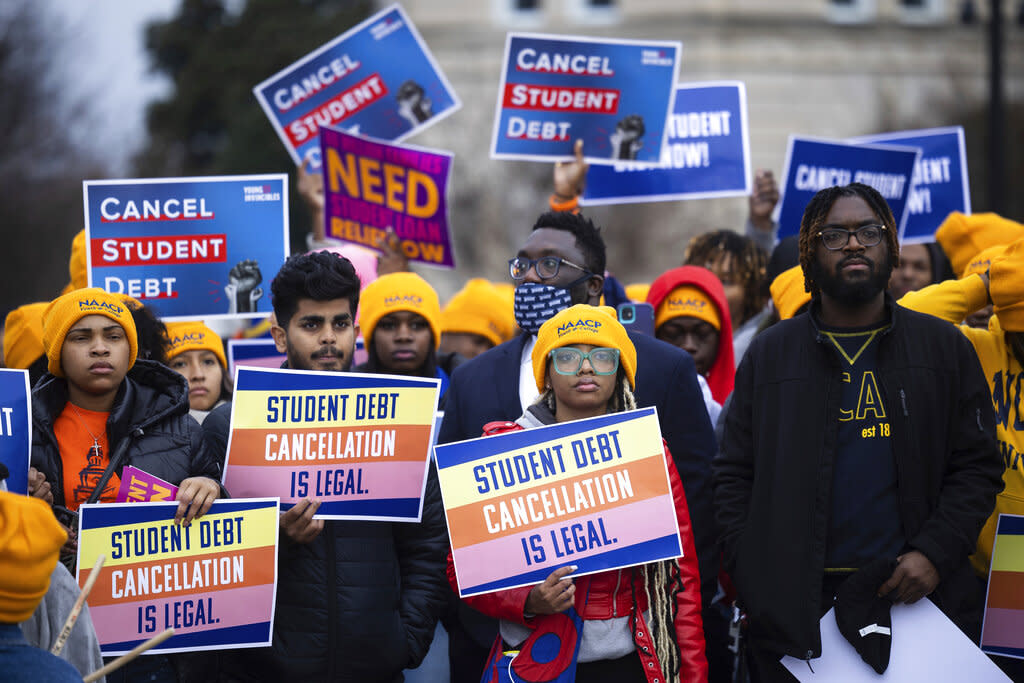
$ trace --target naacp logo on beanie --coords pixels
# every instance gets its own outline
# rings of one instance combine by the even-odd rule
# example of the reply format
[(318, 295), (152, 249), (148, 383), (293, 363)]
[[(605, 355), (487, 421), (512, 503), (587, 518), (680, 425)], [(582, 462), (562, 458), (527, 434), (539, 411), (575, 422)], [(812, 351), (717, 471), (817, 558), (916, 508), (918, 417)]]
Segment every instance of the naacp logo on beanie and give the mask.
[(403, 294), (401, 295), (394, 295), (385, 297), (383, 302), (385, 307), (388, 308), (411, 306), (418, 309), (423, 305), (423, 297), (413, 294)]
[(124, 307), (112, 302), (94, 299), (78, 300), (78, 307), (80, 312), (84, 314), (105, 314), (109, 313), (119, 317), (125, 311)]
[(571, 306), (571, 295), (568, 289), (538, 283), (524, 282), (515, 287), (514, 298), (514, 311), (516, 321), (520, 328), (531, 334), (535, 334), (545, 322), (561, 311)]
[(591, 332), (599, 335), (602, 324), (599, 320), (585, 319), (578, 319), (574, 321), (569, 321), (559, 326), (556, 333), (559, 338), (569, 333), (576, 331)]

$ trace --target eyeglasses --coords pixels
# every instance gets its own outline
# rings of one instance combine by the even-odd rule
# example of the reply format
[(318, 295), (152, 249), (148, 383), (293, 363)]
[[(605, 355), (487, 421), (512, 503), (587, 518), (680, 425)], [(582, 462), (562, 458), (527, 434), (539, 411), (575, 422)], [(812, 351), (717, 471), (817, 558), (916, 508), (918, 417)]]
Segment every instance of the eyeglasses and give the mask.
[(618, 370), (620, 350), (615, 348), (597, 347), (586, 353), (574, 347), (562, 347), (552, 350), (549, 354), (554, 368), (557, 373), (563, 375), (576, 375), (582, 369), (583, 361), (588, 359), (595, 374), (600, 375), (612, 375)]
[(536, 259), (530, 259), (518, 256), (509, 260), (509, 268), (510, 276), (515, 280), (524, 280), (531, 267), (534, 268), (537, 275), (541, 280), (547, 280), (556, 277), (562, 263), (578, 269), (589, 275), (590, 271), (583, 267), (556, 256), (547, 256)]
[(816, 233), (828, 250), (838, 250), (847, 246), (851, 235), (855, 235), (859, 244), (864, 247), (876, 246), (881, 240), (883, 233), (887, 228), (885, 226), (872, 224), (863, 226), (853, 231), (839, 228), (830, 228)]

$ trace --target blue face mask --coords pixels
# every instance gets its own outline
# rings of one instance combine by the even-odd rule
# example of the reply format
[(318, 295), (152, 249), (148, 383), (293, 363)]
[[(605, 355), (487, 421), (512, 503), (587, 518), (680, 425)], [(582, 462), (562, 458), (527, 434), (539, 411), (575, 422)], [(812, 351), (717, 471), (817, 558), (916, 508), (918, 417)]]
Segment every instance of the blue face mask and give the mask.
[(572, 303), (569, 289), (531, 282), (523, 282), (516, 286), (514, 294), (514, 312), (516, 321), (520, 328), (531, 334), (536, 334), (542, 324), (561, 311), (569, 307)]

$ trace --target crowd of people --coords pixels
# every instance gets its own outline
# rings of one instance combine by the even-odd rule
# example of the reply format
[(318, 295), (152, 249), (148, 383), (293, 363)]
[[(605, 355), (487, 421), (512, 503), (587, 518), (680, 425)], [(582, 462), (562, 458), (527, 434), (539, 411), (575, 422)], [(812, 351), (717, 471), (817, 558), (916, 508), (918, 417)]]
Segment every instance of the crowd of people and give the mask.
[[(928, 599), (977, 644), (998, 513), (1024, 514), (1021, 393), (1024, 359), (1024, 225), (992, 214), (949, 215), (929, 245), (899, 245), (892, 211), (876, 190), (858, 183), (819, 191), (807, 206), (797, 236), (777, 241), (770, 215), (780, 195), (771, 172), (757, 172), (746, 227), (699, 234), (680, 250), (679, 265), (638, 284), (618, 283), (600, 229), (577, 209), (587, 167), (578, 145), (576, 160), (555, 166), (553, 194), (513, 254), (503, 283), (472, 279), (443, 307), (429, 280), (414, 273), (387, 237), (379, 259), (313, 231), (310, 252), (291, 256), (271, 280), (273, 316), (246, 334), (269, 333), (287, 369), (388, 374), (439, 379), (442, 417), (439, 444), (649, 407), (656, 407), (683, 553), (679, 558), (575, 577), (576, 566), (559, 566), (539, 584), (459, 599), (437, 474), (431, 466), (418, 524), (316, 519), (320, 500), (306, 497), (282, 515), (274, 628), (271, 647), (142, 657), (108, 676), (108, 680), (197, 681), (647, 681), (791, 681), (782, 656), (811, 661), (823, 652), (818, 620), (834, 606), (843, 634), (868, 625), (854, 606), (874, 600), (886, 620), (890, 605)], [(46, 653), (74, 592), (77, 513), (80, 504), (113, 502), (124, 466), (135, 466), (178, 486), (176, 523), (188, 525), (229, 493), (222, 485), (233, 389), (222, 336), (203, 321), (162, 323), (157, 306), (85, 286), (82, 234), (72, 243), (70, 284), (50, 302), (27, 303), (7, 315), (3, 341), (5, 367), (28, 370), (32, 387), (32, 446), (28, 497), (0, 492), (0, 671), (10, 680), (78, 680), (102, 663), (87, 609), (59, 658)], [(879, 628), (850, 642), (876, 671), (885, 671), (892, 635)], [(620, 322), (619, 303), (650, 304), (652, 335)], [(322, 221), (322, 190), (315, 175), (299, 169), (299, 192)], [(1024, 680), (1016, 660), (995, 658), (1013, 679)], [(356, 361), (359, 336), (366, 354)]]

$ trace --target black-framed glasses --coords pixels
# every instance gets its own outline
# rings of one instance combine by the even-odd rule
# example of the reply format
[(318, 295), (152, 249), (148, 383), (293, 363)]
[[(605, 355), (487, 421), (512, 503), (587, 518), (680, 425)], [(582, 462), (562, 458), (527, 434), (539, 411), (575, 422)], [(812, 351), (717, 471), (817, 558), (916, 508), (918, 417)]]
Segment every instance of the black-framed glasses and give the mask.
[(583, 361), (588, 359), (595, 374), (600, 375), (612, 375), (618, 370), (620, 350), (616, 348), (598, 347), (586, 352), (574, 347), (561, 347), (551, 351), (549, 355), (552, 361), (552, 365), (557, 373), (563, 375), (575, 375), (582, 369)]
[(578, 269), (588, 275), (593, 274), (584, 267), (573, 263), (563, 258), (555, 256), (545, 256), (538, 259), (532, 259), (519, 256), (509, 259), (509, 268), (510, 276), (515, 280), (524, 280), (531, 267), (533, 267), (539, 279), (546, 280), (556, 277), (562, 264)]
[(844, 248), (848, 243), (851, 235), (855, 235), (859, 244), (864, 247), (871, 247), (876, 245), (881, 241), (883, 233), (887, 228), (882, 225), (873, 224), (862, 226), (854, 231), (840, 228), (830, 228), (816, 233), (828, 250), (838, 250)]

